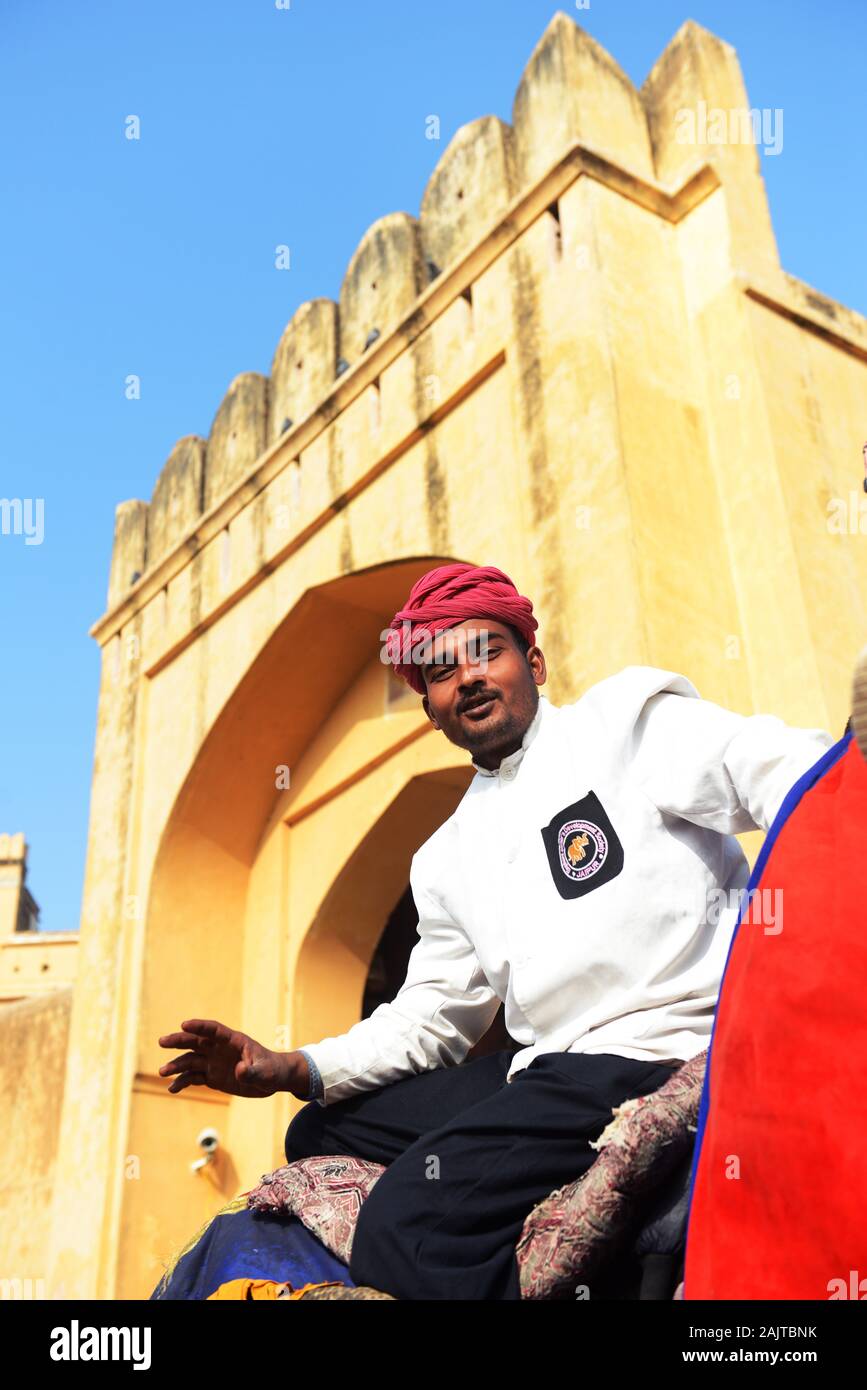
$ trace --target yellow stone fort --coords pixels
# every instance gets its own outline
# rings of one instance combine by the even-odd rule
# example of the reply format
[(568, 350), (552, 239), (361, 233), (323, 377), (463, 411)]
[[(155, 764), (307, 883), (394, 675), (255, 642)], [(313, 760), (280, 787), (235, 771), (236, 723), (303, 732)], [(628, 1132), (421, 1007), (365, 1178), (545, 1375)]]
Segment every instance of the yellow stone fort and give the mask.
[[(18, 1175), (2, 1182), (2, 1276), (45, 1281), (46, 1297), (147, 1298), (169, 1257), (224, 1203), (283, 1161), (283, 1134), (300, 1101), (235, 1099), (195, 1086), (169, 1096), (157, 1038), (192, 1016), (217, 1018), (282, 1051), (344, 1030), (361, 1016), (382, 930), (406, 895), (411, 854), (451, 812), (471, 779), (469, 756), (442, 737), (381, 658), (381, 634), (420, 573), (451, 559), (500, 566), (533, 601), (551, 677), (544, 692), (558, 705), (630, 663), (684, 672), (708, 700), (842, 735), (848, 718), (852, 664), (867, 635), (867, 550), (859, 526), (829, 524), (842, 506), (858, 514), (867, 407), (867, 321), (781, 268), (756, 146), (747, 140), (684, 139), (684, 112), (750, 110), (735, 50), (691, 21), (676, 34), (639, 90), (574, 20), (558, 12), (530, 57), (516, 90), (511, 125), (485, 115), (458, 130), (431, 175), (417, 215), (392, 211), (369, 228), (350, 259), (337, 303), (319, 298), (297, 307), (275, 349), (270, 377), (245, 371), (230, 383), (206, 439), (188, 434), (174, 445), (147, 500), (118, 506), (107, 610), (91, 629), (103, 656), (78, 966), (68, 1033), (39, 1012), (59, 1009), (58, 996), (26, 1001), (27, 1067), (4, 1047), (3, 1103), (19, 1127)], [(221, 1140), (214, 1161), (194, 1169), (206, 1127)], [(762, 837), (743, 841), (752, 859)]]

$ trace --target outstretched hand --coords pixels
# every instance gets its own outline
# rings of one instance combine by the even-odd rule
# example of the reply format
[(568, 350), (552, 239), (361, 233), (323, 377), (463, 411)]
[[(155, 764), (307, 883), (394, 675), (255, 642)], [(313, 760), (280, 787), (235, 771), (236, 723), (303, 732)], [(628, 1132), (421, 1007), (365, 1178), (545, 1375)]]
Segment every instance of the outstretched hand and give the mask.
[(178, 1092), (190, 1085), (203, 1085), (230, 1094), (249, 1097), (268, 1097), (281, 1090), (288, 1090), (298, 1095), (304, 1095), (307, 1084), (302, 1074), (307, 1062), (297, 1053), (282, 1053), (271, 1051), (247, 1035), (231, 1029), (218, 1021), (193, 1019), (182, 1022), (182, 1031), (159, 1037), (159, 1046), (167, 1048), (185, 1048), (190, 1049), (158, 1069), (161, 1076), (175, 1075), (168, 1091)]

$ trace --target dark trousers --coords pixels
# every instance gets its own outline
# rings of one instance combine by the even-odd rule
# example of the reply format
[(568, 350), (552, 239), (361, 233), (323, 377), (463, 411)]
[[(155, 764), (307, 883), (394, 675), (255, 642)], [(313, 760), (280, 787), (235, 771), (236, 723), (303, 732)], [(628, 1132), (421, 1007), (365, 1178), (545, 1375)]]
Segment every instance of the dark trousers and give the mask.
[(549, 1053), (536, 1058), (507, 1084), (505, 1079), (513, 1052), (502, 1051), (452, 1067), (425, 1072), (326, 1106), (310, 1101), (291, 1122), (284, 1141), (287, 1161), (318, 1154), (348, 1154), (388, 1166), (360, 1210), (349, 1267), (352, 1280), (404, 1299), (512, 1300), (521, 1298), (515, 1247), (530, 1209), (554, 1190), (580, 1177), (598, 1156), (588, 1143), (599, 1136), (612, 1117), (612, 1108), (629, 1098), (650, 1093), (662, 1086), (680, 1063), (648, 1063), (609, 1054)]

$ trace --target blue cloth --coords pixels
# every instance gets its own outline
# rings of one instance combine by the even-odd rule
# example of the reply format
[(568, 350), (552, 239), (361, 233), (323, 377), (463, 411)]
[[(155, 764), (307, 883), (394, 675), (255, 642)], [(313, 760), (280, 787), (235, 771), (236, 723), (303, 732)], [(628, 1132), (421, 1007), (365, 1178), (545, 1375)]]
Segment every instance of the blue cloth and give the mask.
[(179, 1260), (169, 1278), (164, 1274), (149, 1300), (205, 1300), (222, 1284), (237, 1278), (263, 1279), (290, 1283), (295, 1289), (309, 1283), (336, 1281), (355, 1287), (347, 1268), (293, 1215), (254, 1212), (244, 1207), (238, 1210), (218, 1212), (193, 1247)]

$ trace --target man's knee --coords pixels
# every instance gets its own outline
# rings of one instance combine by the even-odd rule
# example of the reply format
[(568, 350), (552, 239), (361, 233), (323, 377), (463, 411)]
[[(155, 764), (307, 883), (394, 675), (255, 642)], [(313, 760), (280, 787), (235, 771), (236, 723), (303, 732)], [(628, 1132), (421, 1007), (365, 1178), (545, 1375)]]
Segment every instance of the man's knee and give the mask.
[(356, 1284), (371, 1286), (400, 1299), (434, 1298), (449, 1296), (441, 1291), (441, 1281), (427, 1276), (418, 1259), (418, 1250), (426, 1232), (438, 1220), (435, 1205), (424, 1200), (429, 1188), (406, 1182), (407, 1175), (400, 1161), (381, 1176), (360, 1208), (354, 1234), (349, 1268), (351, 1277)]
[[(384, 1181), (388, 1175), (384, 1174), (361, 1206), (354, 1231), (350, 1263), (350, 1274), (355, 1284), (370, 1286), (398, 1297), (406, 1297), (403, 1287), (399, 1287), (398, 1266), (402, 1261), (401, 1236), (394, 1212), (389, 1210), (391, 1203), (382, 1200), (385, 1189)], [(382, 1189), (377, 1202), (373, 1200), (378, 1188)]]
[(290, 1123), (286, 1132), (284, 1147), (287, 1164), (299, 1159), (318, 1155), (322, 1153), (321, 1143), (324, 1109), (315, 1101), (309, 1101), (294, 1117)]

